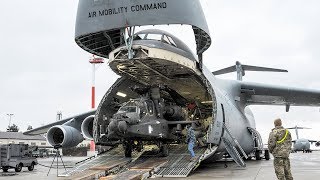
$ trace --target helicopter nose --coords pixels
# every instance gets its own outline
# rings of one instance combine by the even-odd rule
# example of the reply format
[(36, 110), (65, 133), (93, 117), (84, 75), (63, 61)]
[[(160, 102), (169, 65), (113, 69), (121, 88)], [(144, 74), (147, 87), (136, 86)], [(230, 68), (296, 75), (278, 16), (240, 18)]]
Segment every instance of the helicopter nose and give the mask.
[(109, 124), (107, 130), (108, 128), (108, 138), (117, 138), (119, 136), (123, 136), (127, 130), (128, 128), (127, 122), (122, 120), (118, 121), (120, 120), (112, 120)]
[(115, 121), (111, 121), (108, 126), (108, 132), (113, 132), (117, 127), (117, 122)]

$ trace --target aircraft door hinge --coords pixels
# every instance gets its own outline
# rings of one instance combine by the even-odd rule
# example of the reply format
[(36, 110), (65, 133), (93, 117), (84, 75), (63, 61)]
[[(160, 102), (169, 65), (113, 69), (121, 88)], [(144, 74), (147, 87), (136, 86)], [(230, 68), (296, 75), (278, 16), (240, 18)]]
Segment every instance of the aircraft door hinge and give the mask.
[(132, 48), (134, 36), (135, 28), (135, 26), (131, 27), (126, 27), (123, 32), (122, 30), (123, 36), (125, 43), (128, 53), (128, 59), (133, 59), (134, 55), (134, 52)]

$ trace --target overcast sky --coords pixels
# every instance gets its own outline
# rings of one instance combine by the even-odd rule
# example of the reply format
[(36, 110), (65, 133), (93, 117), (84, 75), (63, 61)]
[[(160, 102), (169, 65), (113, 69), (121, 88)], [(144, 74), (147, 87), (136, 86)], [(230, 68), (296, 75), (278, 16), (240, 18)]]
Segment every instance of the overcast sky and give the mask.
[[(0, 1), (0, 104), (0, 130), (4, 132), (9, 123), (8, 113), (13, 113), (11, 122), (19, 126), (22, 131), (26, 131), (28, 124), (37, 127), (55, 121), (57, 111), (62, 111), (64, 118), (90, 110), (91, 87), (91, 66), (88, 62), (90, 55), (80, 48), (74, 41), (74, 30), (77, 6), (78, 0), (11, 0), (9, 1)], [(269, 73), (247, 72), (244, 81), (248, 81), (320, 90), (320, 78), (319, 74), (320, 62), (320, 1), (312, 0), (307, 1), (287, 0), (249, 1), (251, 0), (233, 1), (203, 0), (202, 2), (213, 42), (210, 48), (204, 55), (204, 64), (213, 71), (235, 64), (235, 60), (245, 64), (272, 67), (287, 69), (290, 73)], [(282, 118), (286, 127), (298, 125), (313, 128), (310, 130), (304, 130), (299, 133), (301, 137), (320, 140), (320, 115), (319, 108), (305, 107), (291, 107), (290, 112), (285, 113), (285, 107), (279, 106), (253, 106), (251, 108), (256, 118), (257, 129), (261, 132), (263, 139), (266, 140), (273, 125), (273, 120), (278, 117)], [(117, 78), (117, 77), (105, 63), (96, 70), (96, 103), (98, 104), (104, 94)], [(194, 39), (190, 30), (179, 29), (175, 26), (169, 27), (171, 31), (195, 50)], [(237, 75), (233, 74), (218, 76), (222, 78), (235, 79)]]

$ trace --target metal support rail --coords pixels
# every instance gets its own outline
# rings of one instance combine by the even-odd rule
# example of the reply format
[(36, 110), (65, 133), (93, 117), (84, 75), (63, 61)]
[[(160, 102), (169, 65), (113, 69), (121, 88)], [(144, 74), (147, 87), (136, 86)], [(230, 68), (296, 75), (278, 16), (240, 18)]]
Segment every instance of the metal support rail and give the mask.
[(246, 159), (248, 158), (247, 154), (246, 154), (241, 146), (238, 142), (232, 135), (230, 131), (225, 124), (224, 122), (223, 127), (229, 135), (233, 141), (238, 147), (243, 155)]

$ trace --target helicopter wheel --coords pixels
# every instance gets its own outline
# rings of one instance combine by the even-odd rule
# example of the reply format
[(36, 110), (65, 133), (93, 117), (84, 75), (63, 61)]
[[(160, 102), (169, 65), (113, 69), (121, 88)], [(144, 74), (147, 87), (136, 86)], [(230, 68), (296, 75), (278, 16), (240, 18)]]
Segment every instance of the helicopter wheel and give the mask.
[(125, 141), (123, 145), (124, 147), (125, 157), (132, 157), (132, 142), (130, 141)]

